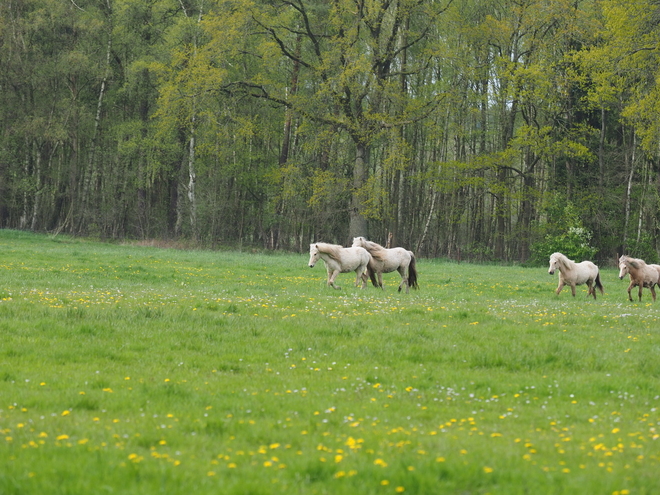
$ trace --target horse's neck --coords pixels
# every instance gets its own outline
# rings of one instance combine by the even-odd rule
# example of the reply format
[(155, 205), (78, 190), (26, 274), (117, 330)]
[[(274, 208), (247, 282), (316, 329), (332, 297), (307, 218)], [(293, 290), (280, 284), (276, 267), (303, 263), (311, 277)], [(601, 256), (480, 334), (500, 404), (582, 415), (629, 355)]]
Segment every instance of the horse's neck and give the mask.
[(387, 260), (388, 256), (388, 251), (384, 248), (378, 245), (376, 245), (371, 251), (370, 249), (370, 254), (375, 258), (380, 260), (383, 261)]
[(576, 266), (576, 264), (569, 259), (567, 258), (561, 258), (560, 260), (559, 258), (559, 263), (560, 269), (565, 271), (567, 272), (571, 272)]
[(323, 251), (319, 251), (320, 254), (322, 259), (327, 263), (328, 262), (333, 262), (337, 263), (338, 261), (338, 254), (336, 250), (329, 246), (328, 245), (328, 249)]

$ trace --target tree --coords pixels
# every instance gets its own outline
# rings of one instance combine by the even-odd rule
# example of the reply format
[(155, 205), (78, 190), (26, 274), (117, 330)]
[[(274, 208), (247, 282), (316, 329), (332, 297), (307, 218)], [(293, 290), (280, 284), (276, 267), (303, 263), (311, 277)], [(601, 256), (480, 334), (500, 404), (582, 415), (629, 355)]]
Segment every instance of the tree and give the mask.
[[(366, 234), (365, 191), (370, 173), (372, 144), (385, 130), (425, 118), (441, 96), (430, 91), (415, 98), (401, 89), (400, 79), (417, 73), (425, 67), (426, 59), (422, 48), (428, 32), (440, 13), (435, 6), (419, 0), (391, 1), (337, 0), (330, 3), (300, 0), (274, 2), (260, 10), (251, 10), (256, 33), (262, 40), (251, 55), (254, 60), (275, 60), (261, 65), (261, 71), (244, 80), (236, 82), (231, 86), (249, 90), (253, 96), (281, 104), (305, 118), (348, 135), (353, 145), (353, 160), (349, 215), (349, 237)], [(294, 94), (283, 90), (280, 61), (286, 61), (300, 72), (298, 89)], [(411, 55), (414, 49), (417, 54), (415, 61)], [(407, 26), (413, 27), (403, 36)]]

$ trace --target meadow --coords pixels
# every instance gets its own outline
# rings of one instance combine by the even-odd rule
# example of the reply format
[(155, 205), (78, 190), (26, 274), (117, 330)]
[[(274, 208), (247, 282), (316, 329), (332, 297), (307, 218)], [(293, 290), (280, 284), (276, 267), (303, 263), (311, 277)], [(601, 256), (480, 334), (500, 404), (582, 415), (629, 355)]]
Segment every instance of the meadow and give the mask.
[(324, 267), (307, 268), (308, 254), (176, 250), (113, 244), (0, 230), (0, 494), (86, 494), (90, 493), (301, 494), (645, 494), (660, 493), (660, 300), (654, 304), (647, 289), (641, 303), (627, 301), (627, 281), (620, 281), (614, 268), (601, 269), (606, 294), (593, 301), (580, 286), (574, 299), (567, 288), (556, 296), (557, 275), (548, 276), (547, 267), (489, 266), (418, 259), (420, 290), (399, 294), (397, 273), (384, 276), (385, 290), (353, 288), (354, 273), (338, 276), (341, 291), (326, 287)]

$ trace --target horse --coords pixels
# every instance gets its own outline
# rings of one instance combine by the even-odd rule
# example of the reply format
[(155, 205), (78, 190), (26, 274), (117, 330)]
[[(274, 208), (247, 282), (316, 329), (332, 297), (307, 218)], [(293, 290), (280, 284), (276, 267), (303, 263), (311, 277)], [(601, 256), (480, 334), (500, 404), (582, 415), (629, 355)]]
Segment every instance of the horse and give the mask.
[(573, 297), (575, 297), (575, 287), (586, 283), (588, 290), (587, 296), (592, 295), (596, 300), (596, 293), (595, 289), (598, 288), (603, 295), (604, 291), (600, 278), (598, 267), (592, 261), (584, 261), (577, 263), (571, 260), (561, 253), (555, 252), (550, 257), (548, 274), (553, 275), (555, 270), (559, 270), (559, 284), (556, 293), (558, 295), (566, 284), (570, 285)]
[(400, 247), (388, 249), (374, 242), (366, 240), (364, 237), (355, 237), (353, 240), (353, 247), (361, 247), (366, 249), (372, 257), (373, 261), (370, 265), (370, 269), (374, 272), (377, 277), (377, 283), (374, 276), (370, 277), (374, 286), (383, 289), (382, 277), (382, 273), (389, 273), (397, 270), (402, 278), (398, 288), (399, 293), (405, 284), (406, 289), (407, 294), (411, 286), (415, 289), (418, 289), (416, 265), (416, 260), (413, 252)]
[(312, 269), (319, 259), (323, 260), (327, 271), (327, 285), (339, 290), (341, 288), (333, 283), (339, 273), (356, 272), (356, 277), (355, 286), (358, 287), (360, 279), (362, 279), (362, 289), (366, 288), (367, 284), (367, 278), (368, 266), (372, 259), (368, 251), (362, 248), (356, 247), (345, 248), (339, 245), (324, 243), (312, 243), (310, 246), (310, 257), (308, 265)]
[(656, 299), (655, 286), (660, 284), (660, 265), (646, 264), (643, 260), (628, 257), (624, 255), (619, 258), (619, 266), (620, 270), (619, 277), (621, 280), (628, 273), (630, 277), (630, 283), (627, 290), (628, 290), (629, 301), (633, 301), (631, 294), (631, 289), (636, 286), (638, 287), (638, 296), (641, 303), (643, 287), (646, 287), (650, 289), (654, 302)]

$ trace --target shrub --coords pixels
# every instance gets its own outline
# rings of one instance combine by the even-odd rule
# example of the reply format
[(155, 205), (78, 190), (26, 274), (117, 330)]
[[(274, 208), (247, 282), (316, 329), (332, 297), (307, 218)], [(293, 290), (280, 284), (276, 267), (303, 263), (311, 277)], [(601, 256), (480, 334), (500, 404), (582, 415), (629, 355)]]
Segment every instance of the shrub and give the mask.
[(590, 244), (592, 237), (592, 232), (585, 228), (580, 219), (574, 205), (569, 200), (561, 208), (557, 207), (558, 198), (549, 209), (557, 213), (556, 217), (549, 220), (545, 227), (546, 233), (542, 241), (532, 244), (531, 249), (533, 262), (541, 264), (547, 261), (550, 255), (555, 252), (560, 252), (577, 262), (593, 258), (598, 250)]

